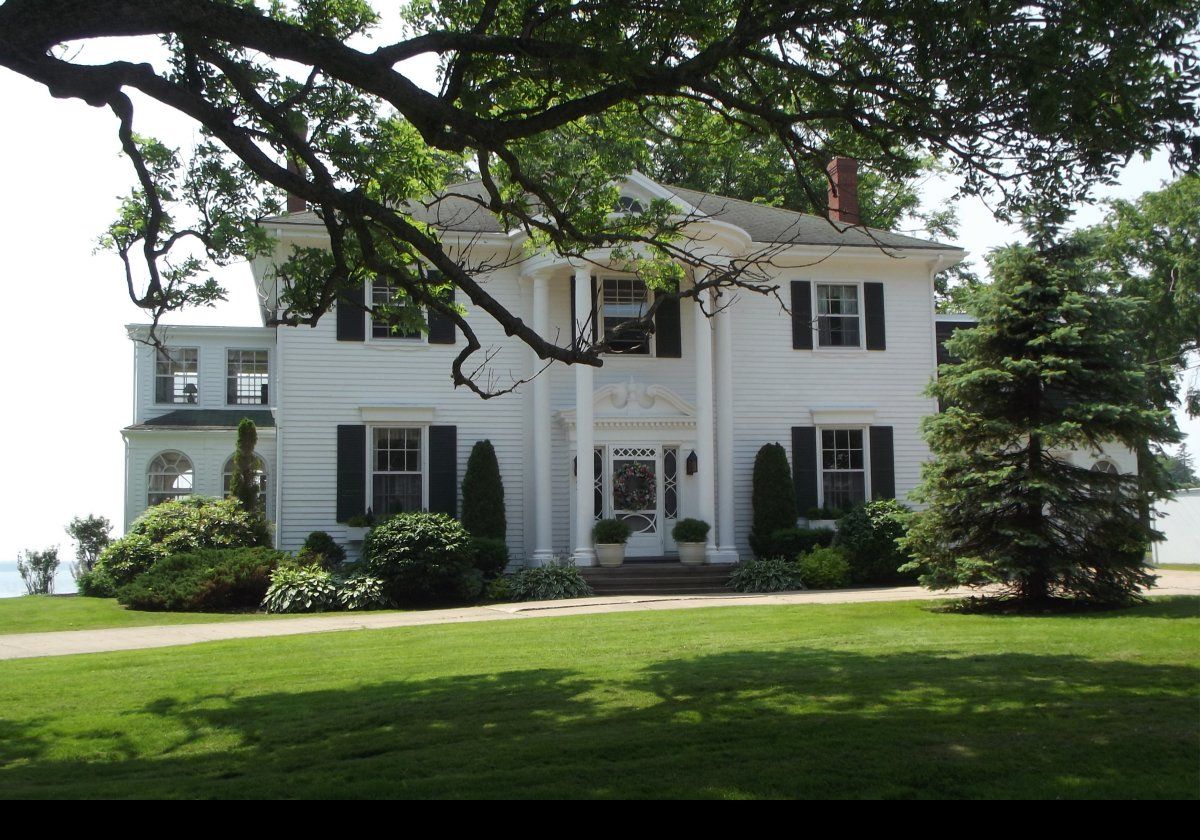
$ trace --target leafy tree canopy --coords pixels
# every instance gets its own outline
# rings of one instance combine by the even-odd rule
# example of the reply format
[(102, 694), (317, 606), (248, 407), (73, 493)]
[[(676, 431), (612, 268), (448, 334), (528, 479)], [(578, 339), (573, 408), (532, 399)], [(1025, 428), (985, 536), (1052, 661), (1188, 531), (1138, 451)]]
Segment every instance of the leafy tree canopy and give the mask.
[[(538, 335), (472, 276), (482, 269), (446, 248), (439, 232), (413, 220), (411, 203), (474, 171), (485, 187), (475, 199), (531, 244), (569, 256), (608, 247), (665, 295), (694, 295), (729, 284), (764, 292), (772, 288), (717, 260), (699, 287), (678, 287), (685, 270), (703, 262), (686, 243), (686, 225), (664, 201), (637, 215), (611, 215), (616, 195), (611, 178), (662, 152), (651, 126), (679, 127), (671, 144), (700, 156), (725, 134), (791, 166), (795, 188), (762, 188), (766, 199), (822, 207), (826, 190), (821, 168), (831, 153), (855, 155), (873, 177), (901, 184), (931, 155), (962, 176), (966, 192), (992, 194), (1003, 212), (1026, 205), (1069, 206), (1135, 154), (1166, 145), (1179, 168), (1193, 168), (1199, 155), (1196, 0), (1000, 0), (784, 3), (773, 0), (605, 0), (470, 0), (454, 3), (413, 2), (404, 7), (402, 35), (378, 39), (378, 14), (365, 0), (154, 0), (6, 0), (0, 7), (0, 64), (46, 85), (52, 94), (111, 109), (138, 181), (104, 241), (125, 260), (128, 294), (157, 320), (164, 312), (221, 298), (206, 266), (266, 253), (271, 243), (258, 222), (279, 212), (281, 189), (300, 196), (316, 209), (327, 231), (329, 247), (296, 249), (278, 268), (282, 324), (314, 323), (344, 293), (379, 275), (398, 286), (402, 300), (451, 317), (466, 340), (453, 368), (454, 382), (490, 396), (494, 391), (473, 381), (469, 359), (482, 345), (444, 290), (449, 283), (544, 359), (600, 365), (604, 343)], [(189, 160), (136, 130), (133, 91), (178, 110), (200, 124), (203, 140)], [(90, 39), (142, 35), (162, 38), (169, 60), (155, 65), (133, 46), (128, 60), (87, 64), (75, 46)], [(404, 73), (404, 60), (436, 56), (441, 88), (427, 93)]]

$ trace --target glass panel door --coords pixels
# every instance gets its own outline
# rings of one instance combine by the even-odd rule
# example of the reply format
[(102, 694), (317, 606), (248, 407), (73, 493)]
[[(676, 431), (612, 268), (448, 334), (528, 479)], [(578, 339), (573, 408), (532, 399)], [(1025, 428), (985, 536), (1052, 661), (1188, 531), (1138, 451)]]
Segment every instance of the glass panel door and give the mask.
[(661, 453), (658, 446), (646, 447), (612, 447), (609, 499), (613, 516), (626, 522), (633, 533), (627, 545), (627, 554), (634, 556), (654, 556), (663, 554), (662, 523)]

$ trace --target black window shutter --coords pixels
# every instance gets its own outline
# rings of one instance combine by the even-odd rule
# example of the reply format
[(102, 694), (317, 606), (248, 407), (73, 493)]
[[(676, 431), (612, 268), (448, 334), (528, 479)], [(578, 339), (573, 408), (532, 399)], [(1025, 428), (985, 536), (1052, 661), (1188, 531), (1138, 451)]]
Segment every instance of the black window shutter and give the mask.
[(682, 354), (681, 327), (681, 307), (679, 298), (666, 298), (661, 301), (655, 313), (655, 338), (656, 356), (663, 358), (681, 358)]
[(353, 517), (365, 515), (367, 510), (366, 493), (367, 430), (364, 425), (338, 425), (337, 430), (336, 499), (336, 521), (344, 522)]
[(791, 298), (793, 349), (813, 350), (813, 342), (811, 290), (811, 283), (807, 281), (791, 281)]
[(866, 282), (864, 286), (864, 299), (866, 346), (867, 350), (886, 350), (885, 323), (884, 290), (882, 283), (874, 282)]
[[(454, 344), (456, 340), (456, 328), (453, 320), (444, 314), (431, 308), (429, 312), (428, 322), (429, 326), (428, 341), (432, 344)], [(451, 288), (448, 301), (453, 304), (455, 297), (455, 290)]]
[(816, 428), (811, 426), (792, 427), (792, 454), (793, 478), (798, 511), (802, 517), (809, 509), (818, 507), (819, 503), (818, 487), (817, 434)]
[(429, 511), (457, 516), (457, 426), (429, 426)]
[(895, 497), (895, 484), (893, 426), (870, 426), (869, 431), (872, 499), (889, 499)]
[(338, 341), (364, 341), (366, 336), (366, 318), (361, 307), (366, 305), (365, 301), (370, 289), (370, 284), (365, 282), (363, 288), (349, 291), (339, 299), (336, 306), (336, 337)]
[(590, 315), (590, 319), (592, 327), (592, 341), (597, 342), (600, 338), (598, 311), (598, 292), (599, 284), (596, 276), (592, 275), (590, 279), (591, 308)]

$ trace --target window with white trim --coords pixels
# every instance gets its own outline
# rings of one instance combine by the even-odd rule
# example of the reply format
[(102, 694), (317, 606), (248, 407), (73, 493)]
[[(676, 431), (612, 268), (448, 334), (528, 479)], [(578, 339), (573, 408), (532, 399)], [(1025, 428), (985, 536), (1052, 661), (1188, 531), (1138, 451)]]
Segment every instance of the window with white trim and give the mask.
[(822, 507), (833, 510), (847, 510), (866, 501), (866, 454), (864, 444), (865, 431), (861, 428), (826, 428), (821, 430), (821, 473)]
[(148, 487), (147, 504), (152, 507), (163, 502), (191, 495), (193, 491), (194, 475), (192, 463), (186, 455), (177, 451), (166, 451), (156, 456), (151, 462), (148, 468)]
[[(263, 459), (256, 452), (254, 459), (254, 476), (258, 491), (258, 504), (260, 512), (265, 513), (266, 507), (267, 478)], [(230, 497), (233, 473), (234, 456), (230, 456), (223, 467), (223, 493), (226, 498)]]
[(268, 405), (269, 368), (268, 351), (264, 349), (245, 350), (239, 349), (227, 349), (227, 387), (226, 402), (230, 405)]
[(816, 301), (818, 345), (822, 347), (861, 347), (861, 331), (859, 289), (857, 284), (829, 284), (817, 283), (816, 288)]
[(372, 431), (371, 452), (371, 510), (378, 517), (385, 517), (396, 513), (424, 510), (424, 430), (420, 427), (374, 427)]
[(161, 348), (156, 349), (155, 376), (155, 402), (161, 404), (197, 404), (199, 400), (198, 380), (198, 348)]
[[(395, 323), (401, 311), (410, 309), (412, 303), (398, 285), (390, 284), (385, 280), (377, 278), (371, 287), (371, 303), (373, 311), (371, 315), (371, 338), (376, 339), (392, 339), (412, 341), (422, 340), (423, 334), (419, 326), (413, 325), (407, 329)], [(396, 317), (381, 317), (373, 312), (380, 307), (392, 307)], [(424, 309), (420, 309), (420, 317), (424, 317)]]
[(650, 336), (647, 330), (630, 326), (630, 322), (644, 318), (650, 306), (650, 293), (644, 281), (636, 278), (603, 278), (602, 283), (600, 309), (600, 316), (604, 339), (609, 341), (614, 352), (645, 355), (650, 353)]
[(634, 214), (640, 214), (644, 212), (644, 208), (638, 199), (629, 195), (622, 195), (618, 198), (616, 210), (619, 212)]

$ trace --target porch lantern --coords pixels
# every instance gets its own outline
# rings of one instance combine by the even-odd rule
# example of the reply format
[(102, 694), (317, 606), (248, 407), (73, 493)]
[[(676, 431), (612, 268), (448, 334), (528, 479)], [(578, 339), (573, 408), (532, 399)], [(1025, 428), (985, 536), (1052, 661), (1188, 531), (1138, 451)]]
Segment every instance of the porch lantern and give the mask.
[(687, 457), (685, 462), (686, 468), (686, 474), (690, 476), (696, 474), (698, 471), (698, 457), (695, 451), (693, 449)]

